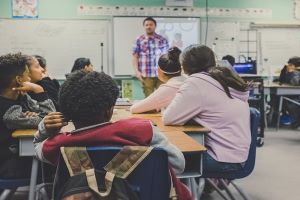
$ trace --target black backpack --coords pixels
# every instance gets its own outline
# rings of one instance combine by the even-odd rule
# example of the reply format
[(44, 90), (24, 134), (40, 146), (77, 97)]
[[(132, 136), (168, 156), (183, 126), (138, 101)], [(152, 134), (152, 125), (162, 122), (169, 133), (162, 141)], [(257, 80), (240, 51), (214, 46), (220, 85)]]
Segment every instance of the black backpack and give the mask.
[(125, 146), (104, 168), (104, 170), (95, 170), (85, 147), (61, 147), (61, 154), (63, 157), (69, 172), (70, 176), (66, 182), (57, 187), (57, 181), (54, 181), (54, 185), (53, 194), (54, 200), (94, 200), (139, 200), (138, 193), (133, 190), (126, 179), (127, 177), (146, 156), (150, 153), (153, 148), (151, 147), (129, 146)]

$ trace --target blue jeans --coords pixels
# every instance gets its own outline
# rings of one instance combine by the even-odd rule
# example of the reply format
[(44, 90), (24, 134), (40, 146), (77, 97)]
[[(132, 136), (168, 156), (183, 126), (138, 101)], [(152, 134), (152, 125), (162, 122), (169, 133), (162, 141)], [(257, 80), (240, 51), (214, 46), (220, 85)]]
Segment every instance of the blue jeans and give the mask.
[(225, 174), (228, 172), (230, 172), (239, 171), (243, 169), (243, 163), (229, 163), (216, 161), (215, 159), (206, 152), (203, 155), (203, 172), (202, 177), (206, 177), (208, 178), (212, 177), (213, 174)]

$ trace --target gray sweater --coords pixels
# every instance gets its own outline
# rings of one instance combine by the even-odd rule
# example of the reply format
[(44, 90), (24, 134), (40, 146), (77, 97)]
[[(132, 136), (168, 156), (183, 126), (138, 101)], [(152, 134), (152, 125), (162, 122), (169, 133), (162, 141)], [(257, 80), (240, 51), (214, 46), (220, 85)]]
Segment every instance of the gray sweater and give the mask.
[[(56, 111), (53, 103), (48, 97), (47, 93), (43, 93), (35, 94), (35, 99), (33, 99), (28, 95), (23, 96), (16, 100), (13, 100), (0, 96), (0, 114), (1, 118), (0, 125), (0, 159), (4, 160), (8, 159), (12, 153), (16, 153), (17, 144), (17, 140), (11, 137), (12, 132), (17, 129), (36, 128), (45, 115), (46, 115), (50, 112)], [(27, 111), (34, 112), (38, 113), (38, 116), (27, 118), (24, 113)]]

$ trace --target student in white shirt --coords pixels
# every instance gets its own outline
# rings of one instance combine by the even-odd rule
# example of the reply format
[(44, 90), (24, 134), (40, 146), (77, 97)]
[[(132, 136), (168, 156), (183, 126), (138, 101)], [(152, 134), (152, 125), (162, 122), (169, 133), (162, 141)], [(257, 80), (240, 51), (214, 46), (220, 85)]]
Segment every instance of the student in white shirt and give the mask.
[(181, 65), (179, 61), (179, 56), (181, 52), (179, 48), (173, 47), (168, 50), (168, 53), (163, 55), (159, 58), (158, 65), (158, 76), (159, 80), (165, 84), (160, 85), (160, 87), (153, 93), (149, 96), (143, 100), (136, 103), (130, 108), (131, 113), (141, 113), (149, 111), (154, 111), (152, 110), (159, 111), (167, 107), (175, 96), (176, 93), (180, 87), (183, 83), (185, 79), (181, 74)]

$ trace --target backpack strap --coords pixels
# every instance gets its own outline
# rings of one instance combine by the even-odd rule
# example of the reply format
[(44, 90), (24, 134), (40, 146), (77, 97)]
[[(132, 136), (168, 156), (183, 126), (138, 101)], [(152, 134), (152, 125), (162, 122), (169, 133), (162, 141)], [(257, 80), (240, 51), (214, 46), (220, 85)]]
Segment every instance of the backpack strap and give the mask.
[(99, 191), (94, 168), (91, 160), (86, 149), (86, 147), (61, 147), (60, 150), (69, 172), (70, 176), (73, 176), (79, 174), (85, 173), (87, 179), (88, 185), (93, 191), (102, 197), (105, 197), (109, 195), (111, 191), (114, 177), (114, 174), (107, 172), (105, 176), (105, 185), (106, 191), (102, 192)]
[(173, 182), (173, 178), (170, 170), (169, 168), (170, 183), (170, 191), (169, 196), (170, 200), (177, 200), (178, 199), (177, 196), (175, 188)]
[(113, 158), (104, 168), (107, 172), (110, 172), (114, 174), (118, 177), (124, 179), (126, 179), (137, 166), (149, 155), (153, 148), (154, 147), (140, 146), (125, 146), (121, 149), (122, 150), (116, 154)]
[(89, 169), (93, 169), (94, 168), (91, 160), (86, 150), (86, 147), (61, 147), (60, 150), (69, 172), (70, 176), (74, 176), (75, 175), (80, 174)]
[(106, 191), (102, 192), (99, 191), (94, 169), (89, 169), (85, 171), (87, 179), (88, 185), (93, 191), (102, 197), (105, 197), (109, 195), (111, 191), (114, 177), (115, 177), (115, 175), (109, 172), (106, 173), (105, 178), (105, 185)]

